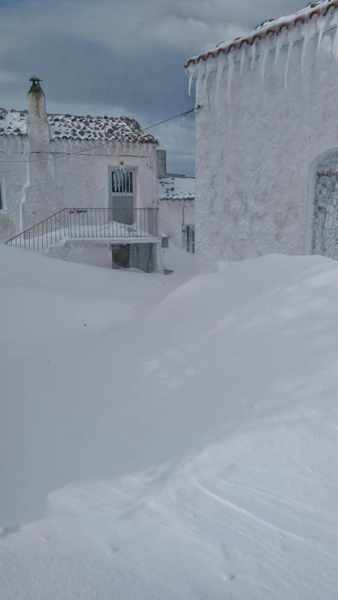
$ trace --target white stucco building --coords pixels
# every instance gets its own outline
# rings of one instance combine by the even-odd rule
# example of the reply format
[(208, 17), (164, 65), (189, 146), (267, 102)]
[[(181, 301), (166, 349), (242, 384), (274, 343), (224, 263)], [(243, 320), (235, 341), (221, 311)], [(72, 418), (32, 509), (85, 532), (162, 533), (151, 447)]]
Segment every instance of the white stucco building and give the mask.
[[(143, 131), (137, 121), (128, 117), (84, 116), (65, 114), (47, 114), (45, 97), (38, 78), (32, 78), (32, 84), (28, 94), (28, 109), (23, 111), (0, 109), (0, 239), (5, 239), (47, 218), (56, 211), (63, 209), (114, 209), (114, 220), (130, 224), (138, 220), (144, 230), (152, 209), (157, 210), (159, 205), (157, 142), (153, 136)], [(82, 216), (82, 228), (85, 221)]]
[(195, 252), (195, 219), (194, 215), (195, 193), (195, 178), (185, 175), (167, 173), (165, 177), (160, 177), (160, 224), (161, 232), (167, 235), (170, 241), (189, 252)]
[(273, 252), (290, 253), (319, 253), (338, 259), (338, 1), (312, 2), (312, 4), (297, 14), (267, 22), (247, 36), (235, 39), (188, 61), (186, 65), (190, 78), (196, 85), (196, 104), (201, 106), (196, 112), (197, 130), (196, 199), (195, 217), (196, 221), (197, 251), (212, 258), (239, 259)]

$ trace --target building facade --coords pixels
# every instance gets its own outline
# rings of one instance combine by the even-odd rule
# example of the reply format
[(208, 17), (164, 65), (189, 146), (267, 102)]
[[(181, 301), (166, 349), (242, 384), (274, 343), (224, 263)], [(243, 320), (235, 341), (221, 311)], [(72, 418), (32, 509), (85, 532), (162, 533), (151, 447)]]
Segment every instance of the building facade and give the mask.
[(221, 45), (213, 50), (189, 60), (186, 66), (191, 80), (196, 86), (196, 104), (199, 108), (196, 113), (197, 139), (196, 174), (196, 204), (195, 208), (197, 251), (211, 258), (240, 259), (274, 252), (297, 254), (319, 253), (334, 258), (338, 257), (338, 2), (331, 0), (326, 2), (314, 3), (296, 14), (264, 23), (249, 35)]
[(167, 173), (165, 177), (160, 177), (160, 224), (161, 232), (168, 236), (170, 241), (178, 247), (192, 253), (195, 253), (195, 218), (194, 214), (195, 206), (195, 178), (184, 175)]
[[(28, 95), (28, 110), (22, 111), (0, 109), (0, 239), (4, 240), (15, 234), (48, 217), (53, 213), (64, 208), (114, 208), (125, 214), (136, 209), (157, 208), (159, 204), (157, 142), (153, 136), (144, 132), (135, 120), (127, 117), (81, 116), (66, 114), (47, 114), (45, 96), (38, 79), (34, 77)], [(132, 218), (127, 216), (127, 222)]]

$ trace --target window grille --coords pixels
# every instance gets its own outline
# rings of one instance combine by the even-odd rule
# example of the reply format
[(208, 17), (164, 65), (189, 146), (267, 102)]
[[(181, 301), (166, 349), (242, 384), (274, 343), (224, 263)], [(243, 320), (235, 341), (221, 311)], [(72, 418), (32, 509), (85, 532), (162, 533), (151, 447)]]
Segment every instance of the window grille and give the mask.
[(112, 194), (134, 194), (134, 174), (132, 170), (122, 169), (115, 169), (112, 173)]

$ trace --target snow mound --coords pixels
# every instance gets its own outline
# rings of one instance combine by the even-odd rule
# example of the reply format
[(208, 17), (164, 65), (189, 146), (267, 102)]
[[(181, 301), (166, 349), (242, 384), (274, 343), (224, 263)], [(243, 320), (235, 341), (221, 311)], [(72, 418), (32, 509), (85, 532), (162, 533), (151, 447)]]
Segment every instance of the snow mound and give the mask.
[[(15, 531), (6, 528), (0, 541), (0, 580), (1, 600), (100, 598), (187, 600), (231, 598), (333, 600), (338, 586), (337, 482), (338, 414), (336, 402), (338, 379), (337, 335), (338, 323), (338, 264), (318, 257), (269, 257), (220, 266), (217, 273), (197, 276), (159, 302), (158, 290), (153, 291), (153, 310), (119, 328), (111, 327), (92, 336), (90, 352), (77, 338), (77, 353), (73, 357), (73, 369), (66, 369), (69, 358), (58, 355), (58, 371), (67, 377), (62, 381), (41, 377), (31, 394), (29, 385), (21, 400), (10, 392), (11, 408), (24, 409), (25, 456), (17, 448), (20, 433), (14, 420), (6, 425), (12, 431), (3, 455), (16, 457), (7, 461), (18, 474), (17, 493), (42, 495), (49, 492), (45, 518)], [(61, 263), (66, 278), (69, 268), (97, 276), (98, 270)], [(131, 288), (139, 274), (129, 274)], [(30, 492), (29, 477), (34, 480)]]

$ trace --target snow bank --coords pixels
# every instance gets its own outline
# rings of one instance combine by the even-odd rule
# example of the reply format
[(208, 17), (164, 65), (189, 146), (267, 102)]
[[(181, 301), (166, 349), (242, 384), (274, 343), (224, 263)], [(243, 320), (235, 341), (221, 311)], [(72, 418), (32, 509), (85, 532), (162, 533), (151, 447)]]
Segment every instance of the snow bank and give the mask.
[[(169, 291), (181, 282), (180, 275), (168, 277), (102, 269), (67, 263), (28, 252), (0, 246), (0, 379), (1, 383), (0, 404), (0, 456), (6, 458), (0, 459), (0, 525), (11, 525), (36, 518), (42, 512), (44, 499), (49, 491), (78, 478), (96, 477), (97, 460), (103, 466), (99, 476), (108, 476), (112, 471), (101, 460), (102, 446), (93, 438), (89, 440), (88, 453), (82, 449), (91, 427), (100, 429), (100, 402), (111, 402), (111, 390), (100, 399), (100, 386), (110, 388), (115, 367), (123, 340), (119, 341), (119, 332), (129, 327), (133, 330), (137, 325)], [(96, 387), (92, 397), (84, 390), (87, 380)], [(111, 437), (109, 418), (103, 444)], [(101, 355), (104, 368), (106, 372), (101, 371)], [(112, 393), (119, 393), (115, 386)], [(96, 444), (101, 448), (95, 452)]]
[[(49, 495), (46, 518), (2, 537), (0, 544), (0, 580), (1, 600), (56, 598), (192, 599), (205, 598), (334, 599), (338, 585), (336, 483), (338, 431), (337, 390), (338, 264), (323, 258), (272, 257), (221, 266), (218, 273), (198, 276), (158, 303), (158, 290), (149, 292), (158, 308), (120, 328), (110, 326), (90, 337), (90, 350), (79, 337), (70, 370), (68, 352), (58, 358), (58, 377), (43, 374), (31, 394), (30, 385), (18, 396), (9, 388), (10, 410), (25, 411), (21, 436), (17, 420), (7, 421), (6, 453), (8, 464), (17, 475), (16, 492), (27, 500), (34, 487), (35, 499), (69, 481), (97, 479), (98, 483), (73, 484)], [(98, 276), (98, 270), (57, 263), (67, 279), (69, 268)], [(129, 274), (132, 288), (139, 274)], [(25, 435), (25, 453), (19, 442)]]

